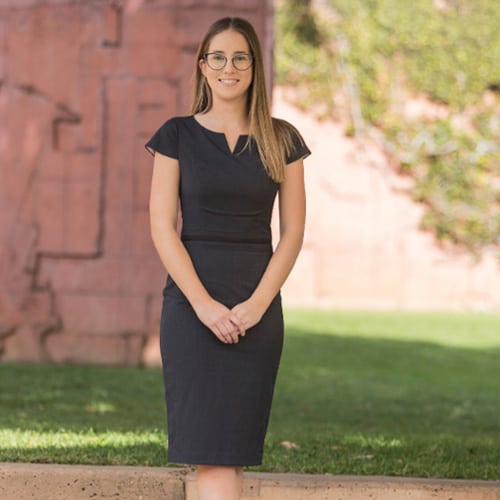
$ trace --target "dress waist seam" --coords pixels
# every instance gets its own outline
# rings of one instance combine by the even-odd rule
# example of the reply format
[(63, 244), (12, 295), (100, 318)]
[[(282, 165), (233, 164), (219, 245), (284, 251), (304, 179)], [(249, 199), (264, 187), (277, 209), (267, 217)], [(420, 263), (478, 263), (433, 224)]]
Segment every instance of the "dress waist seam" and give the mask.
[(231, 243), (250, 244), (259, 244), (269, 246), (271, 246), (271, 242), (269, 238), (265, 237), (256, 237), (241, 235), (228, 235), (206, 234), (182, 234), (180, 239), (184, 242), (194, 241), (207, 242)]

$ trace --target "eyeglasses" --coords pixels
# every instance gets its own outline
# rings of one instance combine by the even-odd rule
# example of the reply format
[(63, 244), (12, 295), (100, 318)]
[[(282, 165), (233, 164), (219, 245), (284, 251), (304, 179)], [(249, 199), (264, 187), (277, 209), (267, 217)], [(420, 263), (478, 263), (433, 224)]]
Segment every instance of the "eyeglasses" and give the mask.
[[(212, 70), (222, 70), (226, 66), (228, 59), (223, 53), (217, 52), (213, 52), (211, 53), (206, 53), (203, 58)], [(251, 55), (247, 53), (238, 53), (231, 56), (232, 65), (236, 70), (243, 71), (249, 68), (253, 64), (253, 59)]]

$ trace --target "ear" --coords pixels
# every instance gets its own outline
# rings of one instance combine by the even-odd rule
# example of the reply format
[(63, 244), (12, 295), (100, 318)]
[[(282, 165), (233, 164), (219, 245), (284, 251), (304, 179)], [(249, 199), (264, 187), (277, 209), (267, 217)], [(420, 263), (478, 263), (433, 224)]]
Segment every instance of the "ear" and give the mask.
[(200, 70), (204, 77), (205, 75), (206, 77), (206, 67), (205, 60), (202, 58), (200, 58), (199, 61), (199, 66)]

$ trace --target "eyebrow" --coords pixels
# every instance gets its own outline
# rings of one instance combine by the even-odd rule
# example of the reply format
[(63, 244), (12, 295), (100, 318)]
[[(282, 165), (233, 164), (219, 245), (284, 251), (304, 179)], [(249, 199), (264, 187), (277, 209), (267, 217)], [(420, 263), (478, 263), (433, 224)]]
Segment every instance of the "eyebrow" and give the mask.
[[(244, 51), (236, 51), (232, 53), (235, 54), (247, 54), (250, 52)], [(226, 52), (222, 50), (213, 50), (212, 53), (217, 53), (226, 54)]]

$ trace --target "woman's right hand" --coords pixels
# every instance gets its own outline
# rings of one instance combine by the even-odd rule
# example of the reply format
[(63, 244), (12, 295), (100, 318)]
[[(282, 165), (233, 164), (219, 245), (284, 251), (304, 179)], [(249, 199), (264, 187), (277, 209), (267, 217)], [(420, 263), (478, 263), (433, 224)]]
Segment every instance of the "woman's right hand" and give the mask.
[(237, 343), (240, 335), (245, 336), (245, 331), (239, 319), (233, 315), (230, 309), (223, 304), (211, 298), (204, 300), (200, 303), (193, 306), (195, 312), (202, 323), (209, 328), (220, 341), (224, 343)]

